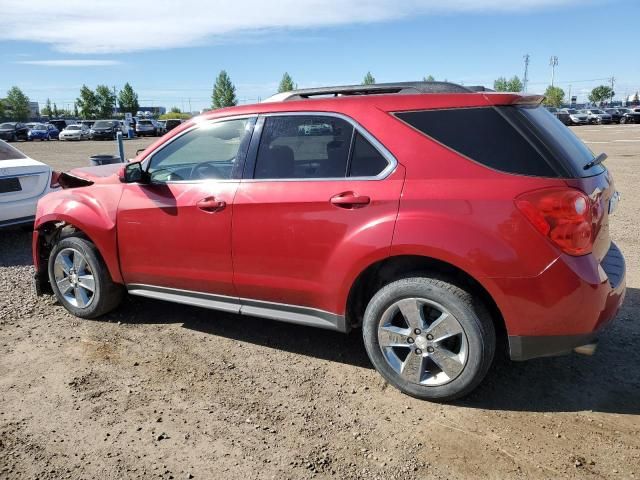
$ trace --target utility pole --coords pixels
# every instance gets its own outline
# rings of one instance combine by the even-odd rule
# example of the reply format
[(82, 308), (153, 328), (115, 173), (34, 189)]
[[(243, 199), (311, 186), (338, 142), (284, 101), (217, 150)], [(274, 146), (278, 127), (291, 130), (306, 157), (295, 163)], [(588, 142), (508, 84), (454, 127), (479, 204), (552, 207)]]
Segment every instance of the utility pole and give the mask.
[(113, 85), (114, 103), (113, 109), (114, 117), (117, 113), (117, 96), (116, 87), (114, 86)]
[(525, 54), (523, 58), (524, 58), (524, 62), (525, 68), (524, 68), (523, 89), (523, 93), (527, 91), (528, 77), (528, 68), (529, 64), (530, 56), (529, 54)]
[(613, 75), (610, 79), (611, 90), (610, 105), (612, 104), (614, 95), (614, 88), (615, 78)]
[(569, 106), (571, 107), (572, 105), (571, 96), (571, 92), (572, 86), (570, 83), (568, 91)]
[(554, 85), (555, 73), (555, 68), (558, 64), (558, 57), (556, 56), (551, 56), (550, 59), (549, 65), (550, 65), (552, 70), (551, 77), (551, 87), (555, 86)]

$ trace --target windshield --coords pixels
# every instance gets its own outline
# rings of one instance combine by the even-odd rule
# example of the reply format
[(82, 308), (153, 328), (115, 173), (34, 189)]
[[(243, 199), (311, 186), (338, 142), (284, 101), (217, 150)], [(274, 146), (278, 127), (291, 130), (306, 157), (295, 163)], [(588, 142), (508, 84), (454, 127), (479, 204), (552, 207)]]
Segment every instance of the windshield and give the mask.
[(112, 122), (106, 121), (98, 121), (93, 124), (93, 128), (109, 128), (113, 126)]
[(76, 125), (72, 125), (67, 127), (66, 126), (66, 130), (80, 130), (81, 128), (80, 126)]
[(2, 123), (4, 124), (0, 124), (0, 129), (12, 129), (14, 128), (14, 124), (10, 123)]
[(566, 109), (566, 112), (570, 114), (576, 114), (578, 113), (577, 110), (573, 109)]
[(603, 114), (604, 112), (600, 110), (594, 109), (596, 110), (591, 110), (591, 113), (596, 114)]
[(32, 127), (31, 126), (31, 130), (47, 130), (47, 127), (45, 125), (41, 124), (37, 124)]
[(152, 122), (148, 120), (140, 120), (139, 123), (141, 125), (152, 125)]
[[(18, 150), (8, 144), (4, 142), (0, 142), (0, 161), (6, 160), (23, 159), (28, 158)], [(0, 128), (2, 128), (1, 124)], [(8, 124), (3, 124), (4, 125)]]

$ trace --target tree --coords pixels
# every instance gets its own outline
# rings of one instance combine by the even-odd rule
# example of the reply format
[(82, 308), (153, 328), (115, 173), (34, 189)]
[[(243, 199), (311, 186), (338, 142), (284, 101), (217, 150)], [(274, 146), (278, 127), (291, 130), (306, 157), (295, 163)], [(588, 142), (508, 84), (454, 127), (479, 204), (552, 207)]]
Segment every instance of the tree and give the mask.
[(58, 117), (60, 115), (60, 111), (59, 113), (56, 103), (54, 103), (53, 106), (52, 113), (54, 117)]
[(42, 110), (41, 113), (42, 115), (50, 117), (52, 116), (52, 111), (51, 102), (49, 98), (47, 98), (45, 105)]
[(363, 80), (362, 85), (371, 85), (376, 83), (376, 81), (371, 72), (367, 72)]
[(292, 79), (288, 72), (285, 72), (283, 75), (278, 88), (278, 93), (281, 93), (290, 91), (295, 89), (296, 88)]
[(237, 105), (237, 100), (235, 92), (235, 88), (226, 71), (222, 70), (217, 77), (212, 94), (212, 108), (215, 109), (233, 106)]
[(119, 107), (121, 113), (130, 113), (135, 116), (139, 108), (138, 96), (129, 83), (127, 82), (119, 93), (118, 97), (118, 101)]
[(521, 92), (523, 89), (523, 84), (518, 76), (514, 76), (508, 80), (504, 77), (500, 77), (494, 81), (494, 90), (500, 92)]
[(170, 113), (182, 113), (180, 108), (176, 107), (178, 106), (173, 106), (170, 110), (169, 114)]
[(95, 93), (89, 88), (85, 85), (83, 85), (80, 91), (80, 96), (76, 99), (76, 103), (81, 117), (86, 119), (88, 118), (92, 118), (96, 115), (97, 111), (97, 99)]
[(75, 118), (78, 118), (79, 116), (78, 106), (77, 103), (74, 102), (74, 106), (73, 115)]
[(6, 110), (8, 110), (8, 114), (11, 119), (17, 121), (23, 121), (28, 119), (30, 114), (29, 103), (29, 99), (17, 86), (13, 86), (7, 93), (7, 97), (4, 101)]
[(429, 76), (423, 77), (423, 81), (427, 82), (431, 82), (435, 81), (435, 78), (431, 75), (427, 75)]
[(564, 99), (565, 94), (564, 90), (559, 87), (549, 86), (545, 92), (545, 97), (544, 104), (550, 106), (554, 107), (558, 107), (562, 106)]
[(5, 116), (4, 100), (0, 99), (0, 120), (3, 120)]
[(605, 85), (601, 85), (594, 88), (591, 92), (588, 97), (590, 101), (595, 104), (601, 104), (605, 101), (613, 98), (615, 94), (611, 87)]
[(104, 85), (97, 85), (95, 92), (98, 116), (101, 118), (107, 118), (113, 115), (114, 108), (116, 100), (116, 95), (108, 86)]

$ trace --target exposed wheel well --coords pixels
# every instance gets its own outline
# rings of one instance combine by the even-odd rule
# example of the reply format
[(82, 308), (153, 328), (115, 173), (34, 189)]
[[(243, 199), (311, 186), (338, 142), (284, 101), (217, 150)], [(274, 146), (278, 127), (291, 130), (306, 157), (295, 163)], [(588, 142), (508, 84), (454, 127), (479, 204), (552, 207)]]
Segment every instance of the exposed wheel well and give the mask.
[(406, 255), (387, 258), (371, 265), (359, 275), (350, 290), (347, 301), (347, 323), (355, 328), (361, 325), (365, 310), (369, 302), (375, 293), (387, 284), (399, 279), (414, 276), (422, 276), (429, 274), (442, 277), (464, 289), (479, 296), (491, 315), (495, 328), (499, 347), (507, 347), (507, 333), (503, 317), (497, 305), (487, 290), (476, 280), (470, 275), (452, 264), (428, 257)]
[(61, 238), (72, 235), (88, 238), (85, 233), (73, 225), (60, 221), (50, 221), (39, 226), (37, 230), (39, 232), (38, 239), (38, 245), (39, 267), (35, 277), (37, 285), (36, 286), (38, 292), (54, 293), (49, 283), (48, 270), (48, 263), (51, 252), (56, 242)]

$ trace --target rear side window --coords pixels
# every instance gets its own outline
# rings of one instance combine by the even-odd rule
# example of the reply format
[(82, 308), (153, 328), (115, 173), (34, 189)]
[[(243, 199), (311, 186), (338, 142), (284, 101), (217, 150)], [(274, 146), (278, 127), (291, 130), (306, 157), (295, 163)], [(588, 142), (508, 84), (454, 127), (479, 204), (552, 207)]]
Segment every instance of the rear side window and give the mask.
[(257, 155), (254, 179), (321, 179), (353, 177), (376, 177), (388, 167), (389, 161), (360, 133), (347, 121), (336, 117), (324, 115), (296, 115), (266, 117)]
[(306, 115), (304, 116), (275, 116), (266, 118), (258, 151), (254, 179), (318, 178), (345, 178), (353, 130), (352, 125), (346, 121), (335, 117)]
[(396, 113), (397, 117), (428, 136), (461, 154), (488, 167), (504, 172), (531, 176), (548, 177), (578, 177), (594, 175), (603, 171), (601, 166), (593, 167), (587, 171), (583, 171), (583, 166), (594, 158), (593, 154), (577, 137), (552, 114), (542, 107), (527, 107), (505, 106), (501, 107), (467, 108), (406, 112)]

